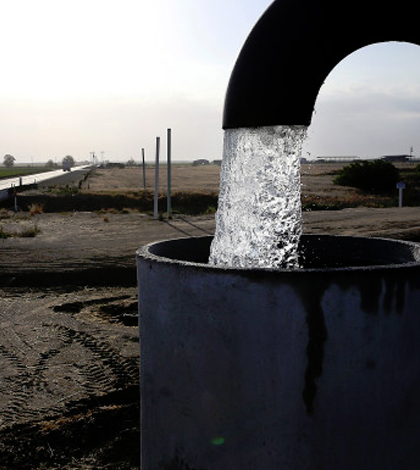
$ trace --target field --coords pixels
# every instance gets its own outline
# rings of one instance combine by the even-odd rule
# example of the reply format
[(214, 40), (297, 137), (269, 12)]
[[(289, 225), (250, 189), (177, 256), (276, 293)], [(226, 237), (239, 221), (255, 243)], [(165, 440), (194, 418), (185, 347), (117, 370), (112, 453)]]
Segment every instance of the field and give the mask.
[[(398, 204), (398, 190), (385, 194), (365, 192), (349, 187), (339, 186), (333, 183), (333, 179), (344, 165), (340, 163), (329, 163), (327, 164), (302, 164), (301, 169), (301, 183), (302, 204), (304, 210), (342, 209), (348, 207), (392, 207)], [(146, 170), (146, 186), (143, 185), (143, 174), (141, 168), (110, 169), (99, 169), (85, 182), (82, 192), (93, 195), (118, 194), (135, 195), (144, 190), (150, 194), (154, 191), (154, 166), (148, 166)], [(198, 197), (204, 195), (213, 195), (215, 200), (210, 204), (215, 206), (219, 187), (220, 175), (220, 167), (215, 165), (196, 166), (188, 165), (174, 165), (172, 169), (172, 194), (183, 193), (193, 193)], [(163, 211), (165, 206), (163, 200), (167, 192), (167, 166), (160, 166), (159, 191), (161, 195)], [(417, 189), (412, 183), (406, 192), (406, 203), (410, 202), (410, 205), (420, 205), (420, 200), (413, 196)], [(410, 178), (416, 164), (400, 164), (399, 168), (403, 178)]]
[(48, 171), (50, 169), (45, 167), (20, 167), (16, 166), (8, 168), (0, 167), (0, 179), (23, 176), (44, 172)]
[[(121, 169), (117, 168), (109, 169), (97, 169), (84, 187), (86, 191), (89, 185), (89, 192), (118, 192), (120, 193), (144, 190), (153, 191), (155, 186), (155, 168), (151, 165), (146, 165), (146, 186), (143, 185), (143, 171), (141, 167), (133, 167)], [(184, 164), (173, 164), (171, 170), (172, 182), (171, 186), (173, 192), (182, 191), (186, 192), (191, 191), (195, 192), (199, 191), (211, 193), (217, 193), (219, 189), (220, 170), (220, 166), (214, 165), (207, 165), (195, 166)], [(166, 193), (167, 183), (167, 166), (162, 164), (159, 168), (159, 190)]]
[[(35, 205), (41, 206), (43, 211), (49, 213), (79, 211), (103, 211), (112, 210), (118, 212), (136, 211), (149, 214), (153, 212), (155, 170), (153, 165), (147, 165), (144, 185), (142, 167), (136, 167), (97, 169), (84, 180), (54, 185), (44, 185), (36, 191), (24, 191), (19, 194), (19, 206), (24, 210)], [(303, 211), (326, 210), (336, 210), (355, 207), (370, 207), (375, 208), (394, 207), (398, 205), (398, 193), (396, 189), (386, 193), (365, 192), (354, 188), (335, 185), (332, 181), (344, 164), (337, 163), (318, 164), (303, 164), (301, 168), (301, 194)], [(217, 208), (221, 166), (213, 165), (194, 166), (186, 164), (173, 164), (172, 169), (171, 186), (172, 214), (213, 214)], [(404, 192), (404, 205), (415, 206), (420, 205), (420, 174), (414, 171), (415, 164), (400, 164), (401, 177), (407, 184), (407, 188)], [(162, 164), (159, 168), (159, 213), (164, 216), (167, 206), (167, 167)], [(3, 202), (1, 207), (7, 207), (8, 202)]]

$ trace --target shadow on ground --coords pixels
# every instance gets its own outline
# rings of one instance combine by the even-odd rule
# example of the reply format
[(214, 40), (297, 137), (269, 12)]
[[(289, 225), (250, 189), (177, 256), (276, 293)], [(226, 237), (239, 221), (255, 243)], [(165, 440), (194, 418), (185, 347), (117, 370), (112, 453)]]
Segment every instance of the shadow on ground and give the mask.
[(98, 397), (72, 404), (64, 415), (43, 421), (14, 426), (0, 432), (0, 469), (18, 469), (22, 470), (41, 469), (100, 469), (131, 470), (139, 468), (139, 443), (140, 439), (139, 424), (139, 387), (135, 385), (125, 389), (102, 397)]

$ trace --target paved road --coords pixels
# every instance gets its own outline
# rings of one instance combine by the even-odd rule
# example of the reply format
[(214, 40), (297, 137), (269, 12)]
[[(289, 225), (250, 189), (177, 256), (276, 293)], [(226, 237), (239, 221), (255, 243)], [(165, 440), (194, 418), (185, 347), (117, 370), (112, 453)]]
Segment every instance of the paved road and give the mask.
[(60, 180), (67, 180), (69, 179), (74, 180), (75, 178), (79, 179), (81, 175), (89, 171), (91, 166), (82, 166), (74, 167), (71, 172), (65, 172), (61, 169), (20, 177), (16, 177), (0, 180), (0, 191), (14, 187), (29, 185), (37, 183), (42, 183), (48, 181), (52, 183), (54, 179), (57, 179), (56, 183), (63, 182)]

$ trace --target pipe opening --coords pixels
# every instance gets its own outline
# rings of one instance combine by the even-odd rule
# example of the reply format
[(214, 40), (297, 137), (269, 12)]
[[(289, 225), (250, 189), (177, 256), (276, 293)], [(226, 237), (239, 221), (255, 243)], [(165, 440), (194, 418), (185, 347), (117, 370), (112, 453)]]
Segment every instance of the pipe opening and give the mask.
[[(409, 242), (376, 238), (370, 238), (320, 235), (302, 235), (299, 246), (299, 254), (301, 269), (349, 269), (363, 267), (387, 267), (416, 264), (420, 261), (420, 245)], [(213, 237), (208, 237), (186, 238), (164, 241), (149, 245), (143, 248), (143, 255), (176, 261), (182, 264), (186, 262), (207, 265), (210, 252), (210, 247)]]

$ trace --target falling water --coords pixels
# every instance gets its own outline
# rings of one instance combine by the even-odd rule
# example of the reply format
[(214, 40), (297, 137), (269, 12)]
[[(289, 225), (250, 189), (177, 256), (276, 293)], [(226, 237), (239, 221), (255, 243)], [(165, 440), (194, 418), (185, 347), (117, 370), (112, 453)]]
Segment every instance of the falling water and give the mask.
[(247, 268), (298, 268), (298, 244), (302, 229), (302, 220), (300, 196), (300, 157), (302, 144), (306, 134), (306, 126), (276, 126), (271, 127), (229, 129), (225, 131), (223, 160), (221, 174), (219, 205), (216, 217), (216, 232), (211, 248), (209, 263), (224, 267)]

